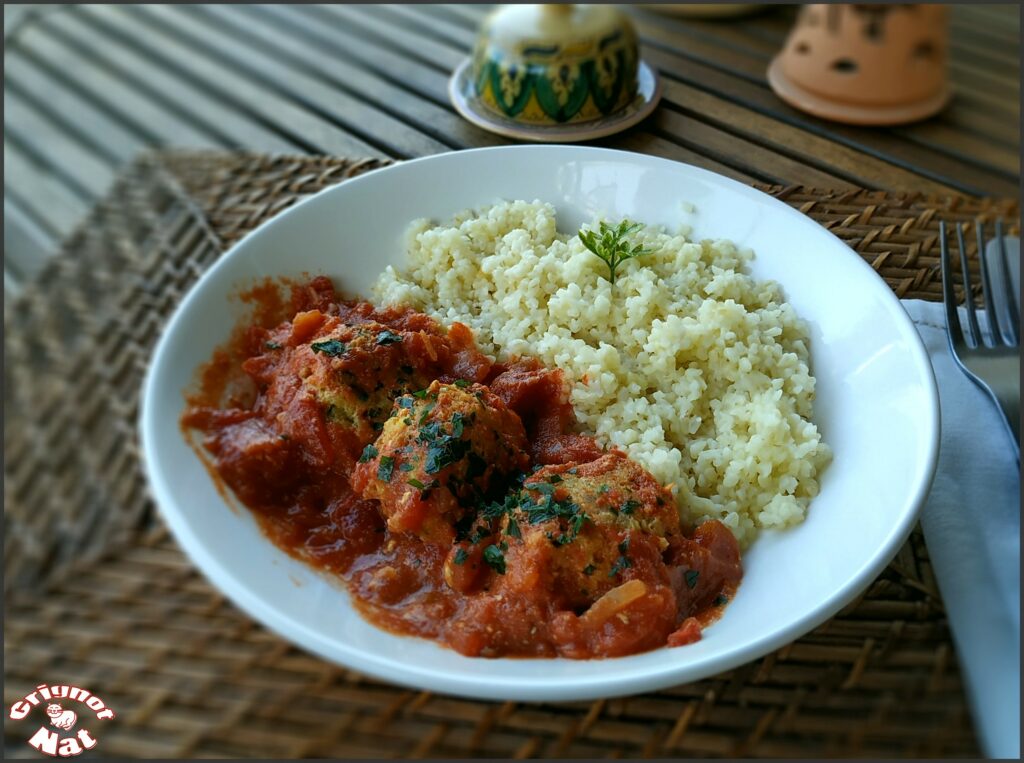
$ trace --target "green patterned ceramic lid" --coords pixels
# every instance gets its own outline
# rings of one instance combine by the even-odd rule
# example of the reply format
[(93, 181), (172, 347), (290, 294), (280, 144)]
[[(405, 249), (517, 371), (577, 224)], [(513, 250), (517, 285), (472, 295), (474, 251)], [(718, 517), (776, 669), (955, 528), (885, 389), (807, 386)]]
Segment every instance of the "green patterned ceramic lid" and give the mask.
[(532, 125), (561, 124), (599, 119), (622, 109), (631, 103), (636, 96), (638, 59), (637, 38), (631, 22), (617, 7), (606, 5), (510, 5), (501, 7), (484, 21), (473, 55), (473, 82), (476, 98), (487, 108), (506, 118)]

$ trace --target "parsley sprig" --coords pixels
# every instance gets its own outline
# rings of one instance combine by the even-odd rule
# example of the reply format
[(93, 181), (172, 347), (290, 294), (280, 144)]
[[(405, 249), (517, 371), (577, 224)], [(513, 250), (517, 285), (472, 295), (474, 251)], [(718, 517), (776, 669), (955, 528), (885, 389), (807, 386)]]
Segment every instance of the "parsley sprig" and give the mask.
[(599, 225), (599, 231), (589, 230), (579, 230), (578, 237), (588, 250), (605, 262), (609, 270), (609, 282), (615, 284), (618, 266), (627, 260), (648, 254), (655, 250), (645, 248), (639, 244), (632, 246), (626, 237), (643, 227), (640, 223), (634, 223), (624, 220), (614, 227), (602, 221)]

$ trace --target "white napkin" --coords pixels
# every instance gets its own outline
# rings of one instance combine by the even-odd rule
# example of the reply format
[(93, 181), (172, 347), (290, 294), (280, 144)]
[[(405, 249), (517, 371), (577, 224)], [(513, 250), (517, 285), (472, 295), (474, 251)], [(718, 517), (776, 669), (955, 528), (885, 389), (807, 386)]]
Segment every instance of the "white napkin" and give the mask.
[(1020, 469), (1010, 447), (1009, 436), (996, 405), (956, 366), (948, 350), (943, 304), (907, 299), (902, 303), (915, 323), (931, 357), (939, 389), (942, 421), (941, 445), (936, 476), (921, 517), (925, 540), (949, 618), (982, 750), (988, 757), (1019, 758), (1020, 750)]

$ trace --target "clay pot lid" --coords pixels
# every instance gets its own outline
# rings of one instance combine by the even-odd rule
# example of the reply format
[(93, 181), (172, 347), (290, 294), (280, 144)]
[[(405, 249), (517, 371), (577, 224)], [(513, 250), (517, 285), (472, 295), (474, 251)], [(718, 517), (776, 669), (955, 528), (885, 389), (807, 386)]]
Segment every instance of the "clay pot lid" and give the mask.
[(804, 111), (830, 120), (861, 125), (889, 125), (916, 121), (932, 115), (945, 106), (951, 95), (946, 75), (946, 7), (930, 5), (888, 6), (842, 5), (811, 5), (803, 7), (784, 47), (768, 68), (768, 82), (781, 99)]

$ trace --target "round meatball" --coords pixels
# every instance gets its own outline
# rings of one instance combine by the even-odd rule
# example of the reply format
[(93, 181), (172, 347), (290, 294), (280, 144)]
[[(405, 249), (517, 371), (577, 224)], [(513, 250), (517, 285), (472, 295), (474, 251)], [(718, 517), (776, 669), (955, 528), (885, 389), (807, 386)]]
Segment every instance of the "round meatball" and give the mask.
[(306, 387), (318, 401), (328, 423), (340, 425), (351, 431), (362, 445), (372, 442), (377, 436), (390, 412), (392, 401), (398, 396), (425, 385), (430, 377), (423, 367), (422, 358), (437, 355), (429, 350), (444, 340), (426, 333), (397, 331), (378, 323), (370, 322), (353, 325), (340, 324), (334, 319), (313, 338), (295, 350), (297, 369)]
[(366, 448), (352, 476), (352, 487), (364, 497), (379, 500), (381, 511), (391, 530), (409, 532), (434, 543), (449, 544), (456, 538), (456, 526), (462, 519), (472, 520), (480, 503), (505, 487), (505, 478), (528, 467), (526, 434), (519, 417), (485, 387), (477, 384), (445, 384), (435, 380), (426, 391), (398, 398), (377, 440)]
[(507, 514), (502, 521), (502, 540), (510, 546), (506, 556), (507, 584), (523, 589), (542, 585), (560, 600), (565, 610), (583, 611), (608, 591), (635, 577), (659, 584), (669, 584), (663, 556), (673, 538), (681, 535), (678, 514), (670, 495), (647, 470), (615, 451), (587, 464), (564, 464), (545, 467), (526, 478), (521, 493), (506, 503)]

